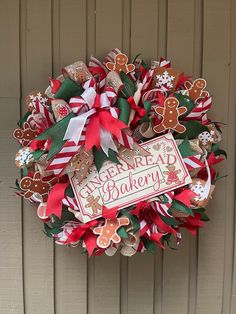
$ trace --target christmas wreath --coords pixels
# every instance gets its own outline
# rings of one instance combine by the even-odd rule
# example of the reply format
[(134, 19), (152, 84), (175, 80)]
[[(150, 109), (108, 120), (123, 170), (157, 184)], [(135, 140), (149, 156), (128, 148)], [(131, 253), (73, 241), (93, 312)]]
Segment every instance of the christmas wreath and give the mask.
[(88, 255), (114, 255), (117, 250), (126, 257), (147, 250), (154, 252), (156, 245), (162, 248), (166, 246), (177, 247), (181, 241), (181, 233), (184, 227), (193, 235), (209, 220), (205, 209), (212, 196), (216, 181), (221, 178), (213, 166), (222, 161), (227, 154), (219, 147), (221, 136), (221, 123), (211, 121), (207, 114), (212, 105), (212, 97), (206, 90), (206, 81), (201, 78), (193, 80), (172, 67), (169, 60), (152, 61), (150, 67), (137, 56), (130, 63), (127, 56), (118, 49), (113, 49), (102, 62), (91, 56), (87, 66), (83, 61), (78, 61), (62, 69), (62, 74), (55, 79), (50, 79), (50, 83), (45, 92), (33, 91), (26, 98), (28, 110), (18, 123), (13, 135), (21, 146), (15, 157), (16, 166), (22, 170), (22, 178), (16, 181), (16, 194), (23, 197), (33, 203), (37, 203), (37, 216), (44, 222), (44, 233), (55, 240), (57, 244), (75, 247), (80, 244)]

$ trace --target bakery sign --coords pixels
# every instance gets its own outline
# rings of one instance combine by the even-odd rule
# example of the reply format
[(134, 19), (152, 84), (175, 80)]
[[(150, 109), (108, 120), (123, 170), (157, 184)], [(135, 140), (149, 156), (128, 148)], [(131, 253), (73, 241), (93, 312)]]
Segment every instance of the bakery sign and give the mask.
[(133, 166), (120, 159), (120, 164), (116, 164), (110, 161), (105, 162), (99, 173), (96, 169), (95, 165), (91, 167), (89, 174), (80, 184), (76, 177), (76, 172), (70, 174), (70, 180), (81, 212), (82, 218), (84, 223), (102, 216), (102, 206), (104, 205), (109, 209), (118, 206), (119, 210), (139, 202), (178, 188), (191, 183), (191, 178), (187, 170), (173, 137), (171, 133), (169, 133), (141, 144), (142, 148), (148, 152), (145, 156), (139, 155), (135, 156)]

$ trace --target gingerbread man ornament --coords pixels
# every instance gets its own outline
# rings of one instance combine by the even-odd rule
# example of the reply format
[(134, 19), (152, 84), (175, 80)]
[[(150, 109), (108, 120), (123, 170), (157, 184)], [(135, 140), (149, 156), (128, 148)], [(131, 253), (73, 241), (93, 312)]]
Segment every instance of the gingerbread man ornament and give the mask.
[(179, 133), (183, 133), (186, 129), (181, 123), (180, 125), (178, 118), (182, 115), (187, 111), (187, 107), (179, 107), (178, 109), (179, 103), (179, 102), (177, 98), (173, 97), (169, 97), (165, 100), (164, 105), (164, 107), (157, 107), (155, 108), (155, 112), (163, 117), (163, 119), (160, 124), (154, 127), (153, 130), (157, 133), (161, 133), (169, 129), (173, 130)]
[(110, 245), (111, 241), (115, 243), (119, 243), (121, 240), (120, 236), (117, 233), (118, 228), (129, 224), (129, 219), (126, 217), (120, 217), (122, 218), (110, 219), (106, 219), (105, 224), (104, 226), (94, 228), (93, 232), (94, 234), (98, 234), (99, 236), (97, 239), (97, 245), (102, 248), (106, 248)]
[(93, 195), (91, 195), (86, 198), (86, 199), (88, 202), (89, 203), (84, 206), (87, 208), (91, 208), (92, 210), (93, 215), (95, 215), (99, 214), (102, 210), (102, 205), (98, 202), (100, 198), (98, 195), (95, 199)]
[(200, 79), (196, 79), (192, 84), (190, 81), (186, 81), (184, 85), (188, 92), (189, 97), (195, 101), (200, 98), (202, 97), (209, 96), (209, 94), (208, 92), (203, 89), (205, 89), (207, 84), (205, 79), (199, 78)]
[(47, 200), (48, 194), (53, 185), (59, 180), (55, 178), (55, 177), (50, 180), (46, 181), (47, 180), (42, 180), (42, 178), (39, 172), (35, 172), (33, 178), (29, 177), (25, 177), (21, 179), (20, 184), (19, 183), (21, 190), (25, 191), (24, 192), (24, 198), (28, 199), (32, 197), (35, 194), (41, 198), (44, 203)]
[(178, 173), (182, 172), (181, 171), (180, 169), (176, 170), (174, 165), (168, 165), (166, 168), (169, 170), (167, 171), (162, 172), (166, 175), (167, 175), (167, 179), (166, 184), (171, 185), (173, 183), (177, 184), (181, 182), (178, 177)]
[(111, 71), (115, 71), (119, 73), (121, 71), (122, 71), (127, 74), (128, 73), (134, 71), (135, 67), (135, 65), (133, 64), (128, 64), (128, 58), (125, 54), (121, 53), (120, 53), (116, 55), (114, 59), (114, 63), (112, 62), (108, 62), (105, 64), (107, 68)]
[(14, 138), (17, 139), (22, 146), (28, 146), (29, 143), (34, 139), (35, 139), (38, 134), (38, 132), (37, 130), (33, 130), (28, 122), (24, 122), (22, 128), (18, 128), (14, 130), (13, 135)]

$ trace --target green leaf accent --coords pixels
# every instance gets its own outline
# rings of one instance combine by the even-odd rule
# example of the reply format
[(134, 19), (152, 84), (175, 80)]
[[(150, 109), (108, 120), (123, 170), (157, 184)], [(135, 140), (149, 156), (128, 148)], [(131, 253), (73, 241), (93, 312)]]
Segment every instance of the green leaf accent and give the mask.
[(141, 237), (141, 239), (146, 249), (152, 253), (155, 254), (156, 250), (156, 247), (154, 242), (147, 238), (143, 237)]
[(62, 214), (61, 219), (57, 217), (57, 216), (53, 214), (52, 216), (53, 218), (53, 222), (50, 223), (51, 227), (54, 228), (61, 228), (66, 222), (71, 221), (76, 221), (76, 219), (73, 213), (69, 212), (67, 207), (65, 206), (63, 206), (62, 209)]
[(122, 228), (119, 228), (117, 232), (120, 237), (122, 238), (126, 238), (127, 240), (128, 236), (128, 235), (124, 227), (120, 227)]
[(215, 151), (215, 156), (220, 156), (221, 155), (225, 156), (226, 160), (227, 159), (227, 155), (226, 151), (222, 150), (223, 149), (219, 149)]
[(189, 208), (182, 203), (174, 199), (173, 198), (172, 204), (170, 209), (175, 209), (179, 211), (183, 212), (189, 215), (193, 216), (193, 213), (191, 208)]
[(184, 95), (180, 93), (174, 93), (174, 97), (176, 97), (178, 99), (179, 103), (179, 107), (183, 107), (187, 108), (187, 110), (184, 114), (180, 116), (180, 120), (181, 119), (185, 117), (194, 109), (195, 105), (194, 101), (188, 96), (186, 95)]
[(177, 226), (181, 223), (178, 221), (173, 217), (166, 217), (160, 214), (161, 219), (168, 225), (171, 226)]
[(122, 214), (124, 214), (131, 222), (133, 227), (132, 230), (134, 233), (138, 231), (140, 228), (140, 224), (138, 219), (137, 216), (130, 214), (130, 210), (132, 209), (124, 209), (123, 211), (122, 209)]
[(65, 191), (65, 195), (69, 197), (73, 197), (72, 198), (74, 197), (74, 193), (71, 185), (68, 185), (68, 186)]
[(164, 242), (166, 242), (169, 248), (175, 250), (177, 250), (177, 248), (172, 246), (171, 241), (171, 233), (169, 233), (167, 234), (163, 236), (162, 236), (161, 240)]
[(100, 171), (105, 160), (107, 160), (107, 159), (115, 163), (120, 164), (119, 160), (117, 158), (117, 153), (111, 149), (108, 150), (108, 156), (106, 156), (106, 155), (102, 149), (99, 150), (95, 147), (93, 147), (94, 162), (98, 172)]
[(119, 120), (120, 120), (126, 124), (128, 124), (130, 115), (131, 108), (129, 104), (126, 99), (119, 97), (116, 103), (117, 108), (120, 110)]
[(67, 127), (71, 118), (75, 117), (75, 113), (71, 113), (63, 119), (58, 122), (41, 134), (35, 139), (40, 140), (42, 140), (51, 139), (52, 141), (48, 155), (48, 159), (52, 158), (55, 155), (59, 152), (62, 147), (66, 142), (66, 140), (63, 140)]
[(123, 82), (124, 86), (122, 90), (120, 91), (121, 95), (125, 97), (126, 98), (130, 98), (128, 97), (133, 96), (136, 90), (136, 87), (132, 79), (127, 75), (123, 72), (121, 70), (120, 75), (121, 81)]
[(203, 221), (208, 221), (210, 220), (206, 213), (205, 214), (206, 209), (204, 208), (195, 208), (197, 209), (193, 209), (193, 213), (199, 213), (201, 216), (200, 220), (201, 219)]
[(149, 114), (150, 110), (152, 106), (152, 102), (150, 101), (145, 101), (143, 105), (143, 106), (146, 111), (146, 112), (145, 116), (141, 119), (139, 123), (145, 122), (149, 122), (150, 121)]
[(175, 134), (175, 139), (186, 139), (184, 138), (192, 139), (196, 138), (200, 133), (207, 131), (209, 131), (207, 127), (203, 125), (199, 122), (195, 121), (189, 121), (185, 124), (186, 130), (184, 133), (180, 133), (176, 135)]
[(82, 87), (69, 78), (66, 78), (62, 83), (60, 88), (55, 95), (55, 98), (58, 99), (64, 99), (67, 103), (71, 97), (76, 96), (81, 96), (84, 90)]
[(193, 152), (191, 148), (190, 143), (186, 137), (183, 142), (178, 146), (178, 148), (180, 152), (182, 157), (185, 158), (189, 156), (197, 155), (196, 154), (196, 152)]
[(40, 150), (36, 150), (38, 151), (35, 151), (32, 153), (34, 160), (38, 160), (44, 153), (45, 155), (45, 151)]

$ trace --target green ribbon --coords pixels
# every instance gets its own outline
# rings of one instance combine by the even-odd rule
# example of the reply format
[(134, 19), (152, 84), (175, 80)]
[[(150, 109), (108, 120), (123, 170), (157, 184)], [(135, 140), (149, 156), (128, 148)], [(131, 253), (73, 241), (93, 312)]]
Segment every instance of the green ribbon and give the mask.
[(130, 104), (128, 103), (126, 99), (120, 97), (120, 99), (119, 97), (116, 103), (117, 108), (120, 110), (119, 120), (120, 120), (126, 124), (128, 124), (131, 110)]
[(194, 121), (189, 121), (185, 124), (186, 130), (184, 133), (180, 133), (176, 135), (175, 134), (175, 139), (184, 139), (186, 138), (191, 139), (195, 139), (201, 133), (205, 131), (209, 131), (209, 130), (206, 126), (201, 124), (200, 122)]
[(58, 122), (37, 137), (36, 140), (44, 140), (51, 139), (52, 141), (49, 152), (47, 158), (48, 159), (49, 159), (56, 155), (60, 150), (64, 144), (65, 144), (66, 140), (63, 140), (67, 127), (71, 118), (75, 117), (75, 113), (71, 113), (63, 119)]
[(143, 106), (146, 111), (146, 112), (145, 116), (141, 119), (139, 123), (148, 122), (150, 121), (149, 114), (150, 110), (152, 106), (152, 102), (150, 101), (145, 101), (143, 105)]
[(197, 155), (196, 154), (196, 152), (193, 152), (191, 148), (190, 143), (186, 137), (183, 142), (178, 146), (178, 148), (180, 152), (182, 157), (185, 158), (189, 156)]
[(94, 162), (98, 172), (100, 171), (105, 160), (107, 159), (115, 163), (120, 164), (119, 160), (117, 158), (117, 153), (111, 149), (108, 150), (108, 156), (106, 156), (106, 155), (102, 149), (99, 150), (95, 147), (93, 147)]
[(55, 95), (55, 98), (58, 99), (63, 99), (67, 102), (69, 101), (71, 97), (76, 96), (81, 96), (84, 90), (82, 87), (69, 78), (66, 78), (62, 83), (60, 88)]

